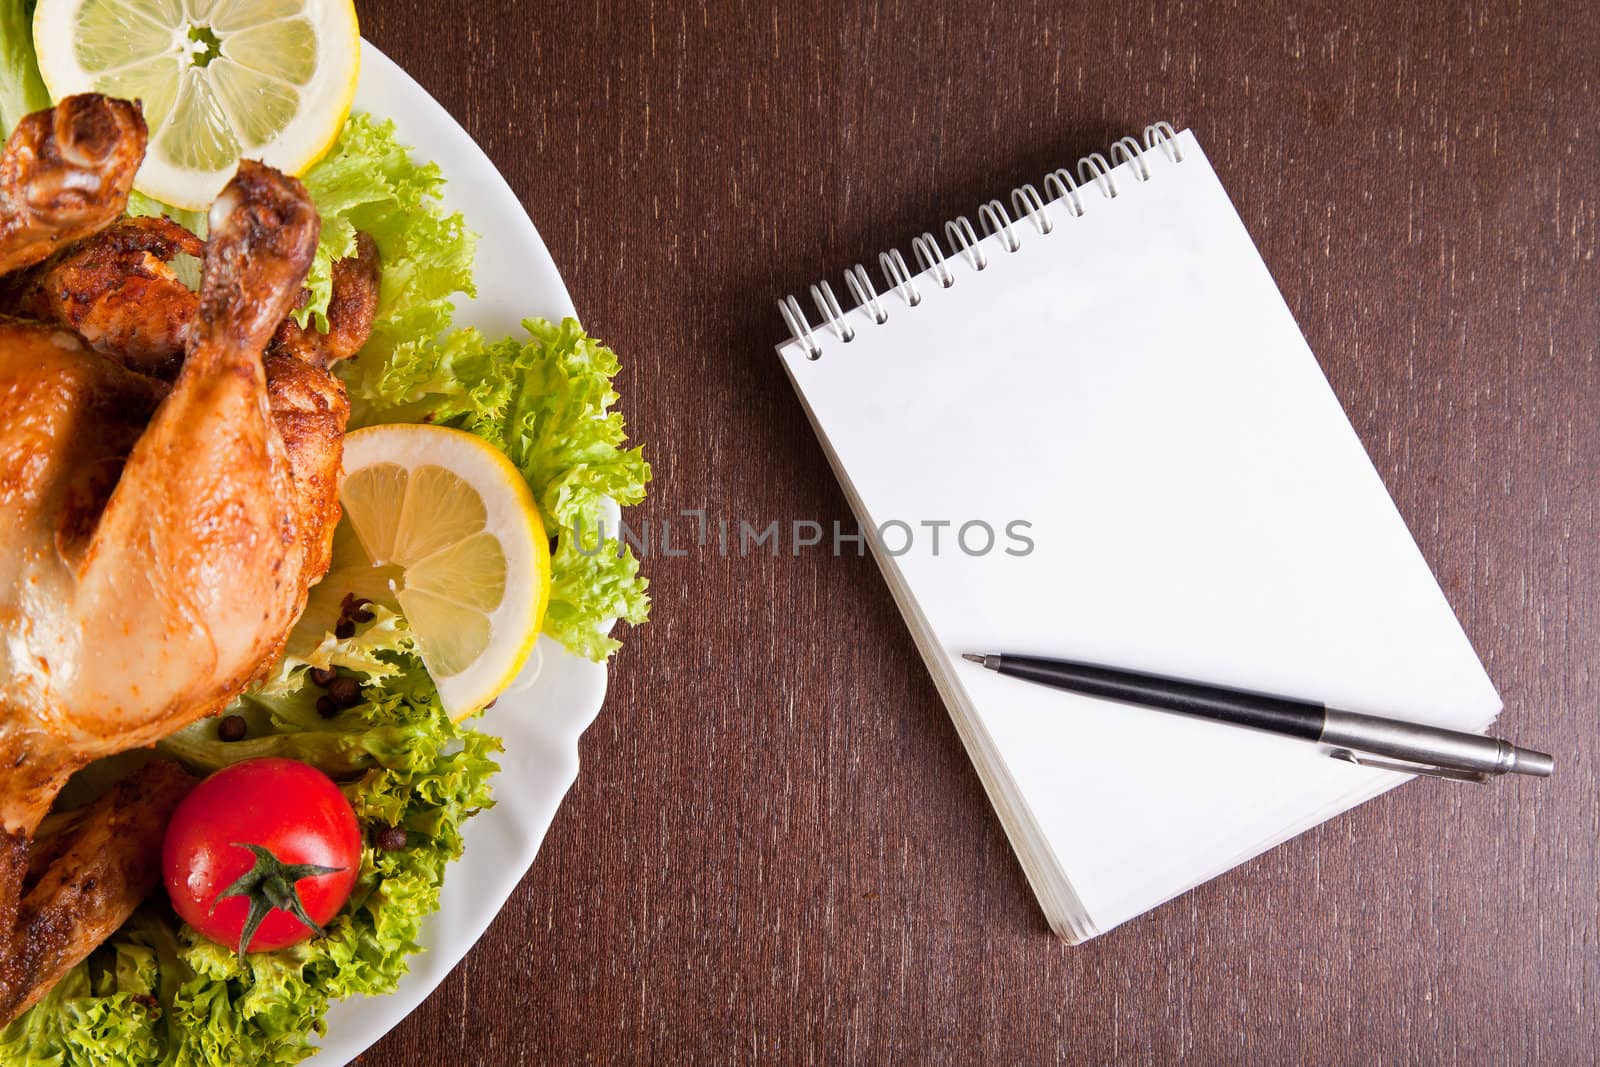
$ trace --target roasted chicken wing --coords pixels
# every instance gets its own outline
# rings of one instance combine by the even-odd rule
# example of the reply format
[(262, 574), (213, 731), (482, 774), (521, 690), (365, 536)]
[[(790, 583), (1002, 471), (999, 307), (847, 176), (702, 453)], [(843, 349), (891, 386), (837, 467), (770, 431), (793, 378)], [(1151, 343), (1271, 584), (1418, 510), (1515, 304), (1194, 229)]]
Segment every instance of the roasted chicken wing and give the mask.
[(171, 262), (181, 253), (198, 258), (204, 255), (204, 242), (183, 227), (163, 217), (123, 218), (14, 279), (7, 294), (0, 296), (0, 309), (32, 320), (58, 322), (73, 329), (92, 349), (140, 372), (170, 380), (175, 377), (192, 332), (198, 308), (198, 296), (180, 279)]
[(379, 253), (376, 244), (367, 233), (357, 232), (357, 256), (338, 261), (333, 267), (331, 292), (327, 314), (329, 329), (327, 333), (300, 327), (290, 317), (281, 324), (269, 348), (269, 355), (294, 356), (302, 362), (322, 369), (354, 355), (364, 346), (371, 332), (378, 304), (380, 273)]
[(70, 827), (49, 842), (49, 863), (33, 864), (38, 876), (24, 880), (25, 850), (18, 839), (0, 843), (0, 900), (10, 901), (9, 914), (0, 909), (0, 1025), (33, 1005), (61, 977), (122, 925), (159, 883), (161, 843), (168, 819), (197, 780), (172, 761), (153, 760), (72, 817)]
[(0, 163), (0, 276), (41, 261), (62, 246), (100, 230), (124, 211), (134, 176), (143, 158), (147, 143), (147, 130), (138, 105), (94, 94), (67, 97), (56, 107), (25, 116), (11, 135)]

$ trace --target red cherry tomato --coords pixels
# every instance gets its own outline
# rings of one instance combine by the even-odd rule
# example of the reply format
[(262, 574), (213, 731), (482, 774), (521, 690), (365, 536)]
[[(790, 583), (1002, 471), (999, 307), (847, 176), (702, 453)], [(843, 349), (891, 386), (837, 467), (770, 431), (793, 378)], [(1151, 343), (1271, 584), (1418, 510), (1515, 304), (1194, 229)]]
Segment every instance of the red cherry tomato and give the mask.
[[(241, 951), (273, 951), (305, 940), (316, 932), (303, 919), (320, 926), (332, 918), (346, 902), (360, 869), (362, 845), (360, 830), (351, 806), (332, 780), (309, 764), (279, 758), (247, 760), (215, 772), (189, 793), (172, 816), (163, 843), (163, 878), (173, 906), (182, 919), (206, 937)], [(259, 922), (246, 947), (240, 943), (254, 912)]]

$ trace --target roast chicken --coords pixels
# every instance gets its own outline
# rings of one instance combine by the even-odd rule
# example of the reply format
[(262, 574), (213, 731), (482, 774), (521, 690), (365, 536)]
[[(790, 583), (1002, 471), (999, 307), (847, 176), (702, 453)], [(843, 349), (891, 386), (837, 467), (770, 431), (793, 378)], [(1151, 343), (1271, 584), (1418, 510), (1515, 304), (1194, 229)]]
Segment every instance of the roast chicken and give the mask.
[[(328, 567), (348, 406), (342, 386), (326, 367), (364, 342), (376, 303), (377, 261), (370, 242), (341, 267), (330, 334), (300, 329), (285, 318), (300, 301), (319, 234), (319, 217), (298, 180), (246, 160), (210, 210), (205, 242), (167, 220), (119, 220), (145, 147), (147, 133), (136, 104), (86, 94), (24, 119), (6, 145), (0, 168), (0, 318), (0, 984), (0, 1024), (21, 1011), (119, 925), (150, 890), (161, 827), (190, 780), (178, 767), (158, 763), (85, 812), (50, 850), (50, 864), (29, 863), (30, 842), (68, 776), (95, 759), (153, 743), (225, 705), (274, 664), (313, 584)], [(170, 263), (180, 251), (202, 259), (198, 294), (177, 280)]]

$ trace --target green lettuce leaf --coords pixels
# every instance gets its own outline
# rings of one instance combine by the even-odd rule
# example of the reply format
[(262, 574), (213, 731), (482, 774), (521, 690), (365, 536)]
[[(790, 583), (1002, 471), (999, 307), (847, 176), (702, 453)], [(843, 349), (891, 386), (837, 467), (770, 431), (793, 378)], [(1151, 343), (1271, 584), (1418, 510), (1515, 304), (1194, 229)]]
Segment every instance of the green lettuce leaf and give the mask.
[(407, 832), (407, 848), (391, 853), (366, 844), (353, 896), (324, 936), (278, 952), (250, 954), (242, 963), (231, 949), (205, 940), (178, 922), (164, 904), (153, 901), (20, 1018), (0, 1031), (0, 1062), (30, 1067), (49, 1065), (293, 1064), (311, 1054), (329, 1002), (348, 995), (389, 993), (405, 972), (424, 917), (436, 909), (447, 863), (461, 855), (461, 823), (492, 803), (489, 786), (499, 739), (450, 722), (400, 620), (382, 613), (353, 636), (326, 651), (334, 663), (381, 663), (370, 670), (347, 668), (367, 684), (363, 703), (325, 720), (303, 669), (286, 671), (277, 696), (245, 696), (230, 710), (251, 720), (250, 740), (228, 743), (216, 738), (216, 720), (202, 721), (161, 744), (162, 752), (201, 772), (266, 753), (311, 761), (339, 780), (363, 827), (401, 825)]
[(25, 114), (51, 106), (51, 100), (40, 75), (32, 42), (32, 18), (36, 0), (0, 0), (0, 136), (7, 136)]
[(528, 339), (489, 342), (473, 329), (458, 330), (438, 342), (415, 345), (381, 363), (365, 361), (345, 377), (358, 424), (422, 420), (466, 430), (490, 442), (513, 460), (532, 488), (548, 533), (554, 538), (551, 596), (543, 631), (578, 653), (601, 660), (620, 645), (602, 631), (610, 618), (642, 623), (648, 611), (647, 581), (638, 574), (638, 561), (610, 522), (600, 538), (607, 498), (625, 506), (641, 502), (651, 473), (639, 447), (624, 448), (625, 430), (612, 380), (620, 368), (616, 354), (569, 318), (556, 325), (540, 318), (524, 321)]
[(310, 319), (325, 333), (333, 263), (354, 254), (357, 230), (373, 236), (383, 265), (380, 298), (373, 334), (359, 359), (369, 363), (384, 363), (397, 348), (431, 341), (449, 326), (454, 307), (450, 299), (455, 293), (473, 294), (472, 270), (476, 240), (457, 213), (446, 213), (439, 202), (444, 180), (436, 163), (417, 163), (394, 135), (394, 124), (359, 112), (351, 115), (333, 149), (302, 177), (321, 215), (322, 226), (317, 253), (306, 285), (312, 296), (295, 315), (302, 326)]

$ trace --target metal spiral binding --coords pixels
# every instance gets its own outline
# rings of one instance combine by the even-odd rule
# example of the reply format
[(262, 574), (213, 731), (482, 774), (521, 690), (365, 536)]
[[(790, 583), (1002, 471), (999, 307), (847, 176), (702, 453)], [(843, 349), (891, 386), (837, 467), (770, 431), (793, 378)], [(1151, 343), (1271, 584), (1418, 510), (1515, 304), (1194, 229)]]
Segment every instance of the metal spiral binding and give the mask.
[[(1077, 161), (1076, 174), (1062, 167), (1044, 178), (1044, 196), (1030, 183), (1012, 190), (1009, 213), (1000, 199), (990, 200), (977, 211), (984, 238), (1000, 235), (1002, 247), (1011, 254), (1021, 249), (1025, 222), (1042, 238), (1056, 231), (1047, 205), (1060, 202), (1073, 219), (1090, 210), (1084, 199), (1094, 191), (1107, 200), (1119, 196), (1114, 170), (1126, 163), (1138, 184), (1152, 180), (1149, 153), (1158, 151), (1169, 161), (1180, 165), (1185, 157), (1175, 131), (1167, 121), (1146, 126), (1142, 140), (1124, 136), (1109, 148), (1109, 156), (1095, 152)], [(884, 283), (881, 293), (864, 265), (857, 264), (845, 272), (845, 281), (858, 309), (865, 309), (877, 326), (886, 323), (890, 316), (887, 299), (892, 292), (910, 309), (920, 305), (924, 296), (900, 251), (892, 249), (877, 256)], [(987, 270), (991, 262), (971, 221), (960, 215), (943, 226), (951, 258), (962, 257), (977, 271)], [(811, 286), (809, 291), (823, 323), (838, 341), (849, 344), (857, 333), (828, 281)], [(942, 288), (951, 288), (957, 279), (938, 240), (932, 233), (926, 232), (911, 241), (919, 273), (930, 273)], [(791, 295), (778, 302), (778, 308), (793, 339), (812, 361), (820, 359), (824, 351), (799, 302)]]

